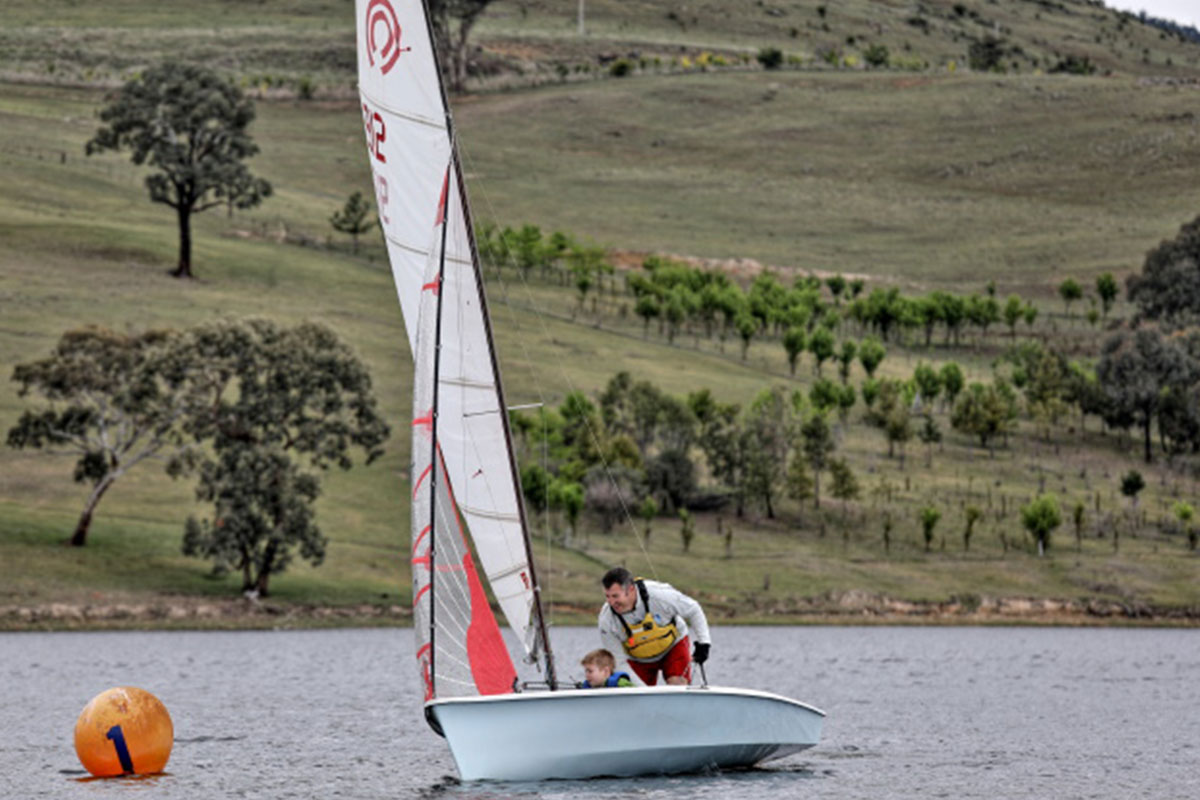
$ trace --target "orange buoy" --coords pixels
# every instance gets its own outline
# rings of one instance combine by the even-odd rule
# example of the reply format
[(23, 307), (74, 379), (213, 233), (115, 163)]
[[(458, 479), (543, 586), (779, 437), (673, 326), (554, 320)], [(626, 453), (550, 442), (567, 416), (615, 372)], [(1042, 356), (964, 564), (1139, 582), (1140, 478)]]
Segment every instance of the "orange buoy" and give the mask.
[(127, 774), (151, 774), (161, 772), (167, 763), (173, 744), (173, 725), (165, 706), (152, 694), (136, 687), (120, 687), (107, 690), (93, 698), (83, 709), (77, 721), (74, 732), (75, 749), (82, 764), (92, 775), (103, 777)]

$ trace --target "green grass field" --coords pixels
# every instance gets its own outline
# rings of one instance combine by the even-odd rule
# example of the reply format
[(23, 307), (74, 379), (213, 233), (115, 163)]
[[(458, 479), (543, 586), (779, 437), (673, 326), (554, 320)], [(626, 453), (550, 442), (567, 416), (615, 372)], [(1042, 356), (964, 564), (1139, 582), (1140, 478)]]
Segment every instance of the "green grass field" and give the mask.
[[(1063, 318), (1053, 290), (1061, 278), (1136, 271), (1145, 252), (1198, 213), (1199, 121), (1190, 111), (1195, 90), (1116, 77), (747, 71), (642, 76), (469, 96), (456, 104), (476, 217), (503, 225), (529, 222), (631, 252), (759, 261), (784, 273), (836, 271), (915, 292), (938, 287), (973, 293), (995, 279), (1001, 297), (1014, 290), (1043, 306), (1038, 334), (1071, 341), (1080, 355), (1094, 352), (1097, 336), (1082, 321)], [(690, 554), (681, 553), (677, 521), (659, 520), (645, 556), (628, 524), (605, 536), (588, 520), (578, 551), (535, 542), (556, 621), (583, 621), (598, 602), (594, 582), (604, 565), (617, 561), (696, 591), (722, 619), (804, 619), (806, 599), (857, 591), (922, 602), (981, 595), (1100, 599), (1181, 608), (1200, 604), (1199, 562), (1179, 536), (1158, 530), (1175, 498), (1196, 498), (1195, 480), (1165, 468), (1138, 465), (1137, 443), (1090, 429), (1041, 443), (1029, 421), (993, 459), (939, 418), (948, 439), (927, 468), (924, 446), (912, 442), (905, 462), (886, 458), (882, 434), (857, 422), (857, 410), (839, 445), (863, 483), (864, 497), (845, 514), (837, 501), (824, 500), (822, 516), (784, 501), (779, 520), (737, 519), (731, 559), (705, 515)], [(26, 82), (0, 87), (0, 373), (48, 353), (63, 330), (90, 323), (131, 330), (246, 314), (327, 322), (369, 363), (387, 417), (406, 420), (411, 384), (408, 347), (381, 245), (372, 239), (357, 258), (326, 221), (352, 191), (369, 189), (359, 117), (353, 101), (262, 101), (253, 131), (263, 150), (251, 167), (274, 183), (277, 195), (250, 213), (209, 212), (196, 218), (193, 283), (171, 280), (177, 237), (170, 210), (147, 202), (140, 172), (121, 155), (83, 157), (103, 91)], [(87, 549), (61, 548), (83, 504), (84, 488), (70, 482), (71, 460), (4, 448), (0, 450), (0, 606), (170, 596), (233, 597), (238, 584), (179, 554), (186, 515), (203, 514), (187, 481), (173, 482), (148, 465), (119, 482), (100, 506)], [(670, 347), (608, 297), (597, 315), (575, 313), (574, 292), (537, 279), (523, 285), (508, 271), (489, 287), (510, 403), (556, 402), (571, 388), (593, 393), (622, 368), (677, 395), (710, 386), (723, 400), (745, 402), (771, 383), (807, 389), (811, 368), (791, 378), (777, 342), (756, 343), (743, 363), (733, 341), (723, 351), (684, 334)], [(319, 569), (297, 564), (271, 584), (279, 602), (339, 605), (407, 603), (407, 425), (397, 424), (383, 460), (326, 476), (317, 521), (330, 538), (327, 560)], [(167, 23), (132, 1), (99, 12), (83, 4), (49, 3), (41, 21), (27, 7), (12, 24), (100, 32), (140, 30), (156, 42), (177, 35), (191, 47), (209, 35), (205, 15), (219, 5), (230, 37), (260, 24), (248, 3), (206, 3)], [(1087, 503), (1090, 525), (1078, 554), (1068, 521), (1045, 560), (1033, 556), (1015, 511), (1041, 487)], [(977, 350), (892, 348), (882, 372), (907, 377), (918, 361), (960, 360), (973, 376), (984, 377), (1006, 338), (998, 331)], [(1106, 514), (1125, 520), (1118, 476), (1133, 466), (1147, 474), (1143, 527), (1127, 525), (1118, 552), (1094, 530)], [(273, 18), (293, 44), (324, 30), (337, 4), (310, 2)], [(933, 552), (923, 552), (915, 509), (929, 501), (944, 509)], [(962, 506), (970, 501), (988, 510), (968, 553), (961, 552)], [(0, 428), (6, 431), (25, 406), (12, 385), (0, 391)], [(649, 36), (669, 39), (670, 25), (654, 28), (646, 4), (632, 4), (629, 19)], [(883, 551), (879, 519), (886, 504), (897, 520), (890, 553)], [(499, 15), (481, 27), (498, 41), (511, 33)], [(752, 47), (758, 34), (752, 27), (727, 39), (729, 46)], [(596, 2), (599, 31), (615, 5)], [(532, 4), (533, 19), (551, 20), (547, 4)]]

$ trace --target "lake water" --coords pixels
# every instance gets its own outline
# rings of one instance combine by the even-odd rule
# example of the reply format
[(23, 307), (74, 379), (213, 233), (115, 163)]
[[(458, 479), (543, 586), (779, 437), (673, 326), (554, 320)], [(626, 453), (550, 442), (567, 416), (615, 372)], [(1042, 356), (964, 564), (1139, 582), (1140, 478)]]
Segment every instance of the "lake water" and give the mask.
[[(823, 740), (817, 748), (757, 770), (713, 775), (530, 784), (458, 784), (448, 748), (426, 726), (420, 712), (409, 630), (0, 634), (0, 796), (7, 798), (413, 798), (738, 798), (1200, 798), (1200, 630), (861, 627), (718, 628), (707, 675), (712, 683), (765, 689), (800, 699), (828, 711)], [(171, 711), (177, 740), (165, 775), (144, 779), (86, 780), (73, 750), (72, 730), (78, 714), (93, 695), (117, 685), (136, 685), (155, 693)], [(554, 637), (564, 671), (596, 643), (593, 629), (557, 629)]]

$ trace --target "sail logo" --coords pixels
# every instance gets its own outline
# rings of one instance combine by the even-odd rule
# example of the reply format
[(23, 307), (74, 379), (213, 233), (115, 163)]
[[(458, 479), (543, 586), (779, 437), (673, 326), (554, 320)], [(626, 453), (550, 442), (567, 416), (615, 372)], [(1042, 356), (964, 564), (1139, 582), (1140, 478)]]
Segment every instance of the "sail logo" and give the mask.
[(369, 63), (372, 67), (376, 66), (376, 55), (379, 60), (379, 69), (383, 75), (387, 75), (394, 66), (401, 53), (412, 49), (400, 46), (401, 29), (397, 15), (390, 0), (370, 0), (366, 10), (366, 51)]

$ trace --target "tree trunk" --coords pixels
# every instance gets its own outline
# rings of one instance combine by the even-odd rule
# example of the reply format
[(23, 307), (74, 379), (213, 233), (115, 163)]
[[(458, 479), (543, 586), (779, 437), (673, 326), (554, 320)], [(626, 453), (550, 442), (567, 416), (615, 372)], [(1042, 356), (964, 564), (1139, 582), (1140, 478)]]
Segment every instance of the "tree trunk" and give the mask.
[(170, 273), (173, 277), (182, 278), (192, 278), (191, 259), (191, 239), (190, 224), (191, 208), (181, 204), (176, 207), (180, 241), (178, 265), (176, 269)]
[(269, 590), (269, 581), (274, 560), (277, 550), (275, 542), (269, 542), (264, 551), (257, 578), (255, 584), (255, 588), (260, 598), (264, 598), (268, 596)]
[(462, 19), (459, 34), (460, 40), (457, 49), (456, 67), (458, 72), (458, 79), (460, 86), (460, 91), (464, 90), (468, 72), (469, 51), (468, 42), (469, 33), (475, 22), (475, 16)]
[(105, 477), (94, 488), (87, 501), (69, 543), (71, 546), (80, 547), (85, 546), (94, 511), (100, 500), (114, 481)]
[(1147, 464), (1152, 463), (1152, 451), (1151, 428), (1151, 418), (1148, 413), (1143, 427), (1144, 431), (1144, 459)]

